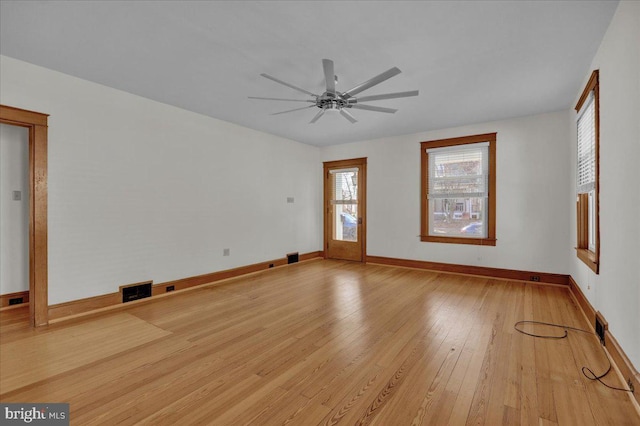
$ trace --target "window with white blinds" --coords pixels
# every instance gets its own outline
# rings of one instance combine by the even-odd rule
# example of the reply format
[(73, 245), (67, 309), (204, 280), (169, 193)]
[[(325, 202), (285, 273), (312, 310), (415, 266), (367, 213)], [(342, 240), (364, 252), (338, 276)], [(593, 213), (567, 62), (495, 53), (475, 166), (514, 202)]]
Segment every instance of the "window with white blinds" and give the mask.
[(421, 206), (421, 241), (428, 242), (487, 245), (496, 246), (495, 228), (495, 209), (496, 203), (495, 178), (496, 132), (453, 138), (421, 142), (422, 199)]
[(599, 184), (598, 180), (599, 166), (599, 70), (594, 70), (578, 101), (575, 109), (577, 113), (576, 119), (577, 139), (576, 181), (577, 243), (576, 247), (578, 258), (597, 274), (599, 270), (600, 240), (599, 217)]
[(596, 176), (595, 129), (595, 110), (594, 93), (591, 92), (579, 112), (577, 122), (577, 193), (587, 193), (595, 189)]

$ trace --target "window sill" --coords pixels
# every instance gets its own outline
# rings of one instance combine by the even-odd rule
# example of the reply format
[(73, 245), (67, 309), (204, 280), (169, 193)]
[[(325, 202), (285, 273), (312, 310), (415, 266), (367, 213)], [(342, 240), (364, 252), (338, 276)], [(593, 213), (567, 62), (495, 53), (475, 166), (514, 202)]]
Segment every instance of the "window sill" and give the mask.
[(433, 236), (421, 236), (421, 241), (424, 242), (447, 243), (458, 244), (481, 245), (482, 246), (496, 246), (497, 239), (483, 238), (467, 238), (455, 237)]
[(599, 263), (596, 257), (595, 253), (592, 252), (586, 249), (576, 248), (577, 256), (580, 260), (588, 266), (591, 270), (597, 274), (599, 274)]

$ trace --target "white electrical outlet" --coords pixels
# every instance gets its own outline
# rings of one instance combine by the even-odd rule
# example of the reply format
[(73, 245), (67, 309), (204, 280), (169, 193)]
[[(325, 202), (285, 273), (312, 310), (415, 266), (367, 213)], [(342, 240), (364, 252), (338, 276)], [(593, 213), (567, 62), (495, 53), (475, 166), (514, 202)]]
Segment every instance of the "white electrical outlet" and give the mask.
[(224, 248), (223, 251), (223, 256), (230, 256), (230, 249), (228, 248)]
[(287, 197), (287, 203), (294, 203), (294, 197)]
[(12, 192), (12, 199), (15, 201), (21, 201), (22, 197), (21, 196), (21, 191), (17, 190)]

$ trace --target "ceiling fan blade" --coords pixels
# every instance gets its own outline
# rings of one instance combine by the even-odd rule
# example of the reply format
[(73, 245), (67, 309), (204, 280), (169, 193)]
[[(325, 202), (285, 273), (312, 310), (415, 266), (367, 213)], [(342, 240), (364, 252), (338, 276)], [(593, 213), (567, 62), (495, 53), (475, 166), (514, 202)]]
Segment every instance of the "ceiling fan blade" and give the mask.
[(349, 112), (344, 109), (340, 109), (340, 114), (352, 123), (356, 123), (357, 121)]
[(307, 109), (313, 107), (315, 107), (315, 103), (314, 105), (304, 106), (306, 107), (297, 108), (289, 110), (279, 112), (270, 114), (271, 115), (277, 115), (292, 112), (300, 110)]
[(386, 99), (390, 99), (406, 97), (416, 96), (420, 95), (418, 89), (413, 91), (400, 92), (384, 94), (377, 95), (365, 96), (357, 98), (357, 103), (364, 102)]
[(321, 109), (313, 118), (310, 122), (310, 124), (311, 124), (315, 123), (318, 119), (324, 115), (325, 111), (325, 109)]
[(285, 101), (300, 102), (315, 103), (315, 101), (314, 100), (310, 100), (290, 99), (280, 98), (260, 97), (256, 97), (250, 96), (247, 98), (251, 99), (266, 100)]
[(348, 107), (351, 108), (366, 110), (379, 112), (390, 113), (394, 113), (398, 110), (397, 109), (387, 108), (375, 106), (363, 105), (357, 104), (353, 104)]
[(280, 80), (267, 74), (263, 73), (259, 75), (276, 82), (280, 84), (284, 85), (293, 89), (312, 96), (317, 97), (319, 96), (310, 92), (295, 86)]
[(394, 67), (378, 75), (363, 83), (343, 93), (342, 97), (346, 99), (352, 96), (376, 85), (402, 72), (396, 67)]
[(332, 60), (326, 59), (322, 59), (323, 67), (326, 84), (326, 92), (335, 94), (335, 81), (334, 64)]

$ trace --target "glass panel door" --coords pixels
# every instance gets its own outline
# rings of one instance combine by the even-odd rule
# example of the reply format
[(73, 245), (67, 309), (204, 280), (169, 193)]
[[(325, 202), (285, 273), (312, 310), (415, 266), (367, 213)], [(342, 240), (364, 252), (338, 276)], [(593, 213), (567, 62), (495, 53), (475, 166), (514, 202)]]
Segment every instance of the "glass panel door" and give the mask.
[(324, 258), (363, 262), (366, 257), (366, 157), (353, 159), (324, 162)]

